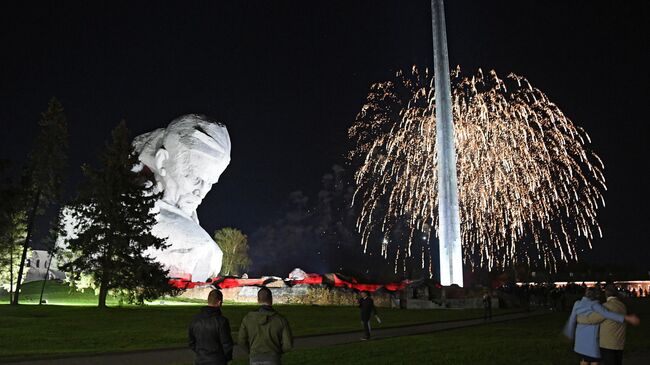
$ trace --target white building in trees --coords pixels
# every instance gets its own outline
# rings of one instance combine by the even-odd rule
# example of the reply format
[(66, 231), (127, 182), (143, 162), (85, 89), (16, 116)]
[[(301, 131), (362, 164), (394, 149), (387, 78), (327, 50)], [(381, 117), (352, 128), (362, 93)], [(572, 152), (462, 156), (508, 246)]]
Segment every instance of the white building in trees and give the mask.
[(27, 260), (26, 267), (27, 265), (27, 273), (24, 283), (29, 282), (43, 280), (48, 269), (48, 264), (50, 259), (53, 260), (50, 266), (48, 276), (48, 280), (61, 280), (65, 279), (65, 273), (59, 270), (59, 269), (56, 257), (51, 257), (46, 250), (32, 250), (31, 258)]

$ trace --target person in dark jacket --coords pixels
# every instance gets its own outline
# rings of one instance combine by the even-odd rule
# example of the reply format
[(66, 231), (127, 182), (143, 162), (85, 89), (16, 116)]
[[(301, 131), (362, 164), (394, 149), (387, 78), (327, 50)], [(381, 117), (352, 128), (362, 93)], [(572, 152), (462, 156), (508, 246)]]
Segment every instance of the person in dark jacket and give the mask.
[(364, 332), (364, 337), (362, 337), (362, 340), (369, 340), (370, 338), (371, 327), (370, 326), (370, 320), (372, 316), (377, 314), (377, 312), (372, 299), (367, 291), (362, 291), (360, 294), (359, 304), (361, 320), (363, 326)]
[(491, 320), (492, 318), (492, 299), (489, 292), (486, 290), (483, 295), (482, 299), (484, 311), (484, 320)]
[(291, 350), (293, 346), (293, 337), (287, 320), (272, 308), (272, 294), (269, 288), (263, 287), (258, 292), (258, 302), (261, 307), (257, 310), (249, 313), (243, 318), (240, 329), (238, 333), (238, 343), (249, 355), (250, 365), (281, 365), (281, 355)]
[(223, 296), (220, 291), (215, 289), (210, 292), (208, 298), (208, 305), (202, 308), (198, 314), (194, 317), (189, 327), (189, 346), (195, 354), (194, 365), (225, 365), (232, 360), (233, 350), (234, 344), (231, 335), (231, 329), (228, 319), (222, 315), (221, 308), (223, 300)]

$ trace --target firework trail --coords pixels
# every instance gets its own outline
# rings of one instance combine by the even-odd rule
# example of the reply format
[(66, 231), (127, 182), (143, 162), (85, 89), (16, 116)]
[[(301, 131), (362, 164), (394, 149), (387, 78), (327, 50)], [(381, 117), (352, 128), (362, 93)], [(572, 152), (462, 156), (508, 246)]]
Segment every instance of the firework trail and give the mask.
[[(452, 74), (452, 95), (460, 205), (461, 233), (465, 263), (472, 267), (479, 266), (493, 268), (519, 262), (540, 263), (555, 270), (557, 262), (577, 259), (576, 243), (583, 242), (590, 247), (595, 234), (602, 235), (596, 219), (597, 209), (605, 204), (602, 192), (606, 189), (602, 160), (584, 147), (590, 141), (586, 132), (573, 124), (545, 94), (531, 85), (525, 78), (512, 74), (501, 80), (493, 70), (485, 76), (480, 69), (475, 76), (464, 77), (458, 68)], [(380, 242), (383, 256), (395, 252), (396, 267), (400, 255), (422, 254), (422, 268), (425, 264), (425, 250), (412, 248), (417, 233), (427, 237), (438, 228), (436, 132), (433, 76), (414, 67), (410, 73), (398, 72), (395, 80), (373, 85), (364, 106), (349, 131), (349, 137), (356, 144), (348, 157), (359, 166), (355, 174), (357, 188), (353, 203), (361, 206), (357, 225), (365, 248), (374, 241)], [(393, 231), (404, 221), (409, 228), (408, 244), (404, 246), (392, 242)]]

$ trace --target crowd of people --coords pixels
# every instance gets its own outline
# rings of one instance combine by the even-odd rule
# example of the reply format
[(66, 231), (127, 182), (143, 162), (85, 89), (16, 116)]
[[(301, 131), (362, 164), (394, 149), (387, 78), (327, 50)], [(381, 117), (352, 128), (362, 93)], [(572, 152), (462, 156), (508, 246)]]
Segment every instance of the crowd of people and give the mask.
[[(280, 365), (282, 354), (291, 350), (293, 346), (293, 337), (289, 323), (286, 318), (273, 309), (273, 299), (271, 290), (265, 287), (261, 287), (257, 294), (259, 309), (248, 313), (243, 319), (238, 334), (238, 344), (249, 356), (250, 365)], [(193, 319), (189, 327), (189, 346), (195, 355), (194, 365), (225, 365), (233, 359), (234, 341), (231, 336), (231, 328), (228, 320), (222, 313), (223, 295), (219, 289), (213, 289), (208, 296), (208, 302)], [(360, 310), (360, 317), (364, 331), (363, 340), (369, 340), (371, 335), (370, 321), (373, 316), (381, 323), (374, 303), (368, 292), (362, 291), (358, 303)]]
[[(518, 303), (521, 307), (528, 308), (532, 307), (541, 308), (547, 308), (554, 311), (567, 311), (571, 310), (573, 303), (583, 297), (588, 287), (584, 282), (580, 284), (570, 282), (563, 285), (556, 285), (552, 283), (530, 284), (524, 284), (520, 285), (514, 284), (503, 285), (498, 289), (501, 293), (509, 295), (517, 299)], [(647, 291), (641, 288), (637, 292), (636, 288), (631, 289), (624, 287), (617, 287), (617, 296), (626, 298), (643, 297), (650, 295)], [(596, 283), (594, 287), (601, 288), (605, 287), (605, 284)]]
[[(580, 365), (622, 365), (623, 350), (625, 344), (626, 324), (639, 325), (641, 320), (635, 314), (627, 314), (627, 308), (619, 298), (631, 294), (612, 285), (605, 286), (606, 301), (601, 305), (600, 300), (602, 294), (600, 286), (591, 287), (571, 283), (561, 287), (553, 285), (543, 285), (503, 286), (500, 291), (518, 298), (526, 305), (532, 304), (555, 310), (563, 310), (568, 303), (572, 303), (571, 313), (563, 331), (566, 336), (574, 341), (574, 351), (580, 356)], [(248, 354), (251, 365), (279, 365), (283, 354), (291, 350), (293, 346), (293, 338), (289, 323), (286, 318), (274, 310), (271, 290), (263, 286), (257, 293), (259, 308), (247, 314), (243, 319), (238, 332), (238, 344)], [(192, 321), (189, 328), (189, 346), (195, 354), (195, 365), (220, 364), (226, 365), (232, 360), (234, 347), (229, 320), (220, 312), (223, 301), (223, 295), (220, 290), (214, 289), (209, 293), (207, 306), (202, 308)], [(370, 320), (373, 316), (381, 323), (374, 303), (368, 292), (361, 292), (358, 302), (364, 335), (361, 340), (370, 340), (371, 332)], [(483, 297), (484, 319), (488, 320), (492, 318), (491, 307), (492, 298), (489, 292), (485, 291)]]

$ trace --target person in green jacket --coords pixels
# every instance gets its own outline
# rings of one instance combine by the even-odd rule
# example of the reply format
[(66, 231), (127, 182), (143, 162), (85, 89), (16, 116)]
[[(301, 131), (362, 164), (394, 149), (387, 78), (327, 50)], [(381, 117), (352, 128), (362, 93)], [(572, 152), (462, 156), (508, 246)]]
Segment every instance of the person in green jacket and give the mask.
[(293, 346), (293, 339), (290, 327), (288, 321), (281, 315), (272, 308), (272, 294), (269, 288), (263, 287), (258, 292), (258, 299), (259, 309), (248, 313), (243, 319), (238, 334), (238, 343), (249, 355), (250, 365), (281, 365), (281, 355), (291, 350)]

